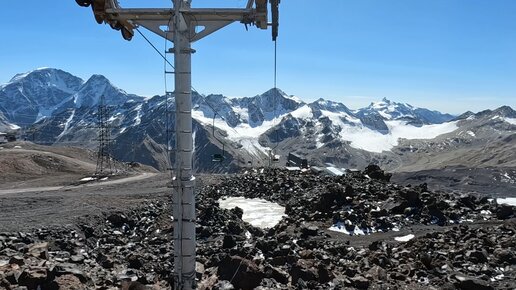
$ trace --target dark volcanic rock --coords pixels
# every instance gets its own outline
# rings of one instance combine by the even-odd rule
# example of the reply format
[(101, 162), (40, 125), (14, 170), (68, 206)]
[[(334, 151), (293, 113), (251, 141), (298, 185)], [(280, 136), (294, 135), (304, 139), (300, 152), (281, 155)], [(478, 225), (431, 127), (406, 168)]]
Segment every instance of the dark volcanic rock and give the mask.
[(250, 290), (260, 285), (261, 282), (264, 277), (264, 273), (256, 264), (249, 260), (236, 256), (227, 256), (221, 260), (218, 266), (218, 271), (219, 279), (231, 281), (234, 286), (239, 289)]
[[(380, 174), (382, 170), (372, 166), (368, 172), (358, 172), (339, 177), (318, 176), (309, 172), (291, 172), (278, 169), (250, 170), (247, 174), (217, 177), (218, 182), (197, 188), (197, 261), (196, 274), (202, 289), (516, 289), (516, 222), (512, 218), (514, 207), (499, 204), (484, 197), (429, 191), (426, 185), (406, 186), (389, 183)], [(150, 200), (135, 208), (123, 212), (107, 213), (99, 220), (79, 220), (76, 229), (39, 229), (26, 233), (0, 233), (0, 289), (30, 289), (98, 289), (111, 290), (120, 289), (123, 281), (137, 281), (134, 285), (151, 289), (170, 289), (173, 270), (173, 228), (168, 197), (156, 201)], [(287, 216), (272, 229), (258, 229), (241, 220), (244, 212), (240, 209), (223, 210), (216, 201), (223, 196), (239, 196), (264, 199), (285, 206)], [(398, 242), (392, 238), (414, 232), (416, 237), (408, 242)], [(339, 225), (351, 234), (328, 231), (331, 225)]]
[(392, 174), (390, 173), (385, 173), (378, 165), (374, 165), (372, 164), (368, 166), (367, 166), (364, 171), (364, 174), (367, 174), (370, 178), (384, 181), (389, 182), (392, 176)]

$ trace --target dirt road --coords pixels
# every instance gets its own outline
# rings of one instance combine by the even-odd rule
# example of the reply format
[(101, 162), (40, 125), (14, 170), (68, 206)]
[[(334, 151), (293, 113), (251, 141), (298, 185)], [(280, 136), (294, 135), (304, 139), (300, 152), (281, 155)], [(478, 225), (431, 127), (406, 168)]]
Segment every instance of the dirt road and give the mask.
[(168, 198), (170, 190), (167, 185), (171, 177), (166, 174), (144, 173), (139, 175), (117, 180), (91, 183), (79, 186), (68, 186), (41, 188), (10, 189), (0, 191), (0, 231), (13, 231), (36, 228), (46, 226), (72, 226), (78, 218), (94, 218), (102, 216), (103, 212), (129, 209), (137, 206), (147, 200), (163, 200)]
[(95, 181), (79, 185), (65, 186), (41, 187), (20, 188), (0, 190), (0, 195), (13, 194), (25, 193), (34, 192), (59, 191), (68, 190), (74, 189), (82, 187), (92, 187), (112, 185), (117, 184), (128, 183), (149, 178), (159, 174), (153, 173), (142, 173), (137, 175), (119, 179), (115, 180), (105, 181), (101, 181), (97, 182)]

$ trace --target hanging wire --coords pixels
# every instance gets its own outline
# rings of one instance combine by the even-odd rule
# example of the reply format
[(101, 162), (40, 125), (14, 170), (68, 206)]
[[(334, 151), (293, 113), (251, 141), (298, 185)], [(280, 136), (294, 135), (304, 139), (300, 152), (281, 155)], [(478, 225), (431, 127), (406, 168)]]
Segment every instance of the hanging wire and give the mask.
[(274, 43), (274, 88), (277, 89), (277, 40), (275, 40)]
[[(277, 89), (277, 40), (274, 40), (274, 110), (276, 110), (276, 107), (278, 99), (277, 94), (278, 94)], [(274, 150), (279, 146), (279, 137), (278, 128), (276, 128), (275, 131), (275, 140), (276, 144), (275, 145), (271, 150), (270, 158), (269, 162), (269, 166), (271, 166), (273, 162), (277, 162), (276, 158)], [(274, 114), (274, 118), (273, 127), (276, 127), (276, 114)]]
[(136, 30), (146, 41), (165, 61), (166, 62), (173, 68), (175, 67), (167, 60), (167, 59), (156, 47), (139, 29), (139, 28), (136, 27)]
[[(152, 46), (157, 53), (166, 61), (166, 63), (170, 65), (172, 69), (176, 70), (175, 69), (174, 65), (170, 63), (164, 55), (152, 44), (148, 38), (144, 36), (142, 32), (140, 32), (137, 28), (137, 30), (143, 37), (147, 42), (148, 44)], [(219, 112), (219, 111), (214, 108), (201, 93), (192, 86), (191, 87), (192, 91), (198, 94), (199, 96), (208, 107), (213, 111), (220, 116), (222, 116)], [(230, 128), (231, 130), (241, 137), (242, 137), (238, 131), (231, 127)]]
[[(175, 70), (175, 66), (167, 60), (166, 56), (162, 54), (150, 40), (137, 28), (136, 29), (137, 31), (144, 39), (164, 60), (173, 70)], [(220, 115), (218, 116), (223, 116), (216, 108), (215, 109), (208, 100), (207, 97), (203, 96), (198, 90), (196, 90), (194, 86), (191, 86), (192, 91), (196, 93), (201, 99), (214, 113)], [(228, 128), (233, 132), (242, 140), (247, 139), (241, 135), (235, 128), (231, 127)], [(276, 80), (276, 75), (275, 78)]]

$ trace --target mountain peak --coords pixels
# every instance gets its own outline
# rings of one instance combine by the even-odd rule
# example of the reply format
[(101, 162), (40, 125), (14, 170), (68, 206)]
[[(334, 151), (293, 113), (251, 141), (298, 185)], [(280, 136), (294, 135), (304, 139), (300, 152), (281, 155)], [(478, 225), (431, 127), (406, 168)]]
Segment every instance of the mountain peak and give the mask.
[(510, 106), (504, 105), (506, 106), (502, 106), (492, 111), (495, 113), (503, 117), (516, 117), (516, 111), (514, 111)]
[(41, 85), (43, 84), (52, 85), (60, 87), (65, 84), (72, 85), (72, 89), (75, 89), (83, 83), (83, 80), (63, 70), (54, 68), (42, 67), (28, 72), (17, 74), (11, 79), (9, 83), (14, 83), (25, 82), (25, 80), (32, 83), (33, 82), (37, 83)]
[(20, 81), (31, 75), (45, 73), (45, 72), (49, 72), (53, 73), (57, 71), (61, 71), (61, 70), (53, 68), (43, 67), (42, 68), (38, 68), (24, 73), (19, 73), (14, 76), (10, 81), (11, 83), (15, 82)]
[(272, 88), (261, 95), (263, 96), (270, 96), (279, 97), (295, 101), (295, 102), (300, 104), (304, 104), (304, 102), (299, 98), (294, 95), (289, 95), (285, 93), (285, 92), (278, 88)]
[(98, 74), (94, 74), (88, 79), (87, 83), (91, 82), (100, 83), (104, 83), (111, 84), (111, 83), (104, 75)]
[(287, 94), (280, 89), (278, 88), (272, 88), (270, 89), (261, 95), (274, 95), (285, 96), (286, 98)]

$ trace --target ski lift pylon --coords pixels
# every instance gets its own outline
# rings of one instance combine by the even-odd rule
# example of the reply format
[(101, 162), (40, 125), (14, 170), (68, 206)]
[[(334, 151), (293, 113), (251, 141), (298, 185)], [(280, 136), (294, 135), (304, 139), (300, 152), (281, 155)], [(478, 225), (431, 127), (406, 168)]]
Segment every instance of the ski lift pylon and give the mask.
[(216, 137), (215, 132), (215, 119), (217, 114), (218, 113), (214, 112), (212, 128), (212, 132), (213, 138), (222, 144), (222, 153), (217, 153), (212, 155), (212, 162), (223, 162), (225, 159), (225, 144), (220, 140)]

